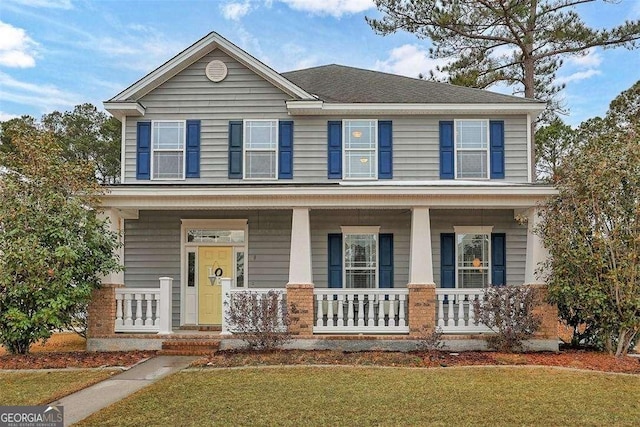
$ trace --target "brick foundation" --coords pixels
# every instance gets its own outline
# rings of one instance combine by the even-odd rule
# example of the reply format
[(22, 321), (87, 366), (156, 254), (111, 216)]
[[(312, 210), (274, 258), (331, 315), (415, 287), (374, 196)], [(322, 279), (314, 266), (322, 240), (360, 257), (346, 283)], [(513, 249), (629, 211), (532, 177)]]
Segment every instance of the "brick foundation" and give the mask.
[(295, 336), (308, 336), (313, 334), (314, 316), (314, 297), (313, 293), (314, 287), (312, 284), (289, 284), (286, 286), (287, 292), (287, 300), (288, 310), (291, 322), (289, 328), (290, 333)]
[(93, 291), (91, 300), (88, 306), (87, 313), (87, 338), (114, 334), (115, 318), (116, 313), (115, 290), (117, 288), (123, 287), (123, 285), (113, 284), (103, 284), (100, 288)]
[(407, 287), (409, 291), (408, 302), (409, 300), (409, 311), (408, 315), (409, 327), (409, 336), (418, 336), (425, 332), (430, 332), (434, 330), (436, 325), (436, 297), (435, 284), (409, 284)]
[(548, 290), (546, 285), (542, 284), (531, 284), (530, 286), (533, 290), (535, 302), (535, 307), (533, 311), (534, 315), (540, 316), (541, 322), (539, 330), (534, 336), (535, 339), (558, 339), (558, 310), (557, 306), (552, 305), (547, 302)]

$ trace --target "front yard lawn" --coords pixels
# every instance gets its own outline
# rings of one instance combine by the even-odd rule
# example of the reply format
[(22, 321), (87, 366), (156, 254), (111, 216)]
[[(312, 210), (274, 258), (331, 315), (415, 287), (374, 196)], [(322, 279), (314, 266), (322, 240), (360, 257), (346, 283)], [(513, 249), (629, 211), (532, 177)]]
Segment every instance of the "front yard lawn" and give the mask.
[(457, 368), (433, 369), (333, 367), (274, 367), (270, 368), (210, 369), (184, 371), (166, 378), (81, 422), (83, 426), (250, 425), (478, 425), (640, 425), (640, 377), (633, 376), (526, 367), (506, 368)]
[(0, 372), (0, 405), (40, 405), (50, 403), (62, 397), (101, 381), (120, 371), (121, 370), (69, 370), (65, 371), (20, 372)]

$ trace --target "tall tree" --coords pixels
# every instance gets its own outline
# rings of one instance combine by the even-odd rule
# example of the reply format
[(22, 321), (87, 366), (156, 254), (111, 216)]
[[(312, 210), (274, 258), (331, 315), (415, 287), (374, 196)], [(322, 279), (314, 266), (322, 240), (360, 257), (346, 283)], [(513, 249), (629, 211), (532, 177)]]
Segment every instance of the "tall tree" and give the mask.
[(581, 143), (564, 160), (557, 176), (556, 184), (559, 194), (544, 206), (540, 233), (551, 255), (547, 265), (550, 301), (558, 304), (561, 317), (577, 331), (580, 325), (587, 325), (587, 333), (595, 334), (596, 340), (611, 352), (623, 355), (640, 332), (640, 118), (637, 113), (640, 102), (640, 81), (613, 101), (605, 118), (592, 119), (582, 124), (577, 133)]
[(562, 64), (563, 57), (574, 55), (584, 55), (594, 47), (609, 48), (618, 47), (635, 48), (640, 37), (640, 21), (631, 21), (610, 29), (595, 29), (587, 26), (575, 10), (577, 6), (597, 1), (590, 0), (374, 0), (377, 7), (383, 15), (382, 19), (366, 18), (368, 22), (377, 33), (384, 35), (404, 30), (432, 41), (433, 47), (430, 51), (431, 57), (452, 59), (450, 63), (438, 69), (449, 74), (450, 83), (481, 88), (486, 88), (496, 83), (501, 82), (514, 87), (514, 93), (522, 93), (526, 97), (549, 101), (563, 87), (555, 82), (555, 74)]
[(95, 165), (97, 178), (101, 184), (113, 184), (119, 181), (120, 173), (121, 125), (119, 121), (103, 112), (99, 111), (91, 104), (85, 103), (74, 107), (72, 111), (61, 112), (57, 111), (44, 115), (41, 122), (45, 130), (52, 131), (63, 147), (63, 156), (69, 160), (76, 160), (91, 161)]
[(547, 182), (555, 182), (557, 176), (563, 159), (568, 155), (576, 143), (576, 133), (571, 127), (567, 125), (560, 119), (556, 118), (547, 125), (538, 129), (535, 134), (535, 140), (537, 157), (536, 170), (538, 179)]
[(83, 160), (91, 162), (95, 168), (95, 176), (99, 183), (107, 185), (118, 183), (120, 178), (121, 123), (116, 119), (99, 110), (91, 104), (85, 103), (74, 107), (73, 111), (56, 111), (44, 115), (40, 122), (30, 116), (23, 116), (0, 123), (0, 151), (8, 152), (14, 150), (12, 140), (19, 136), (28, 134), (32, 137), (42, 130), (46, 130), (52, 133), (62, 148), (62, 156), (69, 161)]
[(26, 353), (32, 343), (49, 337), (54, 330), (66, 327), (90, 298), (92, 290), (100, 286), (100, 276), (121, 269), (113, 253), (118, 244), (117, 235), (106, 228), (96, 211), (101, 188), (95, 180), (93, 164), (83, 161), (67, 161), (62, 154), (63, 149), (52, 133), (31, 128), (28, 132), (17, 133), (11, 138), (10, 150), (0, 150), (0, 256), (0, 341), (11, 353)]

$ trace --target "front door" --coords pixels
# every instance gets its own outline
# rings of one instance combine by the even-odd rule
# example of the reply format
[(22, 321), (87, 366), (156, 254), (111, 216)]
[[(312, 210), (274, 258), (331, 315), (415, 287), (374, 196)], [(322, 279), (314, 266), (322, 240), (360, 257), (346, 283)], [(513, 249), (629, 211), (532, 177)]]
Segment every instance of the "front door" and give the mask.
[(218, 280), (212, 285), (210, 276), (233, 278), (233, 261), (232, 257), (233, 251), (233, 247), (210, 247), (202, 246), (198, 248), (198, 324), (203, 325), (218, 325), (222, 323), (222, 296), (221, 285)]

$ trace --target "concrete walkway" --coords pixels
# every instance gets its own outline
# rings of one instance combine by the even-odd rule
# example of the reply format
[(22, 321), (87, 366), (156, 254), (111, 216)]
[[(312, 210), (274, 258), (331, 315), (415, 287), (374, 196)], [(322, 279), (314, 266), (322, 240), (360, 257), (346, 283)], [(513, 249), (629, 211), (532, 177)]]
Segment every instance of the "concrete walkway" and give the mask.
[(161, 378), (186, 368), (192, 362), (198, 357), (186, 356), (159, 356), (148, 360), (122, 373), (61, 399), (51, 404), (64, 406), (64, 425), (69, 426), (110, 405), (155, 382)]

